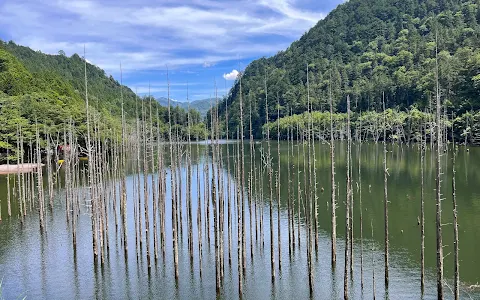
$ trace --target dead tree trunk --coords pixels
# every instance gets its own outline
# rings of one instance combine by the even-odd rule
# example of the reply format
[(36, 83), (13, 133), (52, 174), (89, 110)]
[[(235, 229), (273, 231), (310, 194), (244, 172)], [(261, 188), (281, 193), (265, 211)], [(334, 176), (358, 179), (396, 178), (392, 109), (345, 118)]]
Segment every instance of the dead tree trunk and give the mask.
[(441, 161), (442, 144), (441, 113), (441, 107), (440, 90), (438, 74), (438, 42), (436, 48), (436, 231), (437, 253), (437, 295), (438, 299), (443, 299), (443, 255), (442, 228), (441, 217), (442, 213), (441, 204), (442, 199), (441, 188), (441, 178), (442, 174)]
[(453, 158), (452, 169), (452, 192), (453, 210), (453, 214), (454, 244), (454, 294), (455, 300), (459, 300), (459, 287), (460, 283), (459, 274), (459, 250), (458, 227), (458, 214), (456, 196), (456, 155), (457, 151), (453, 133), (453, 121), (452, 123), (452, 133), (453, 149), (452, 154)]
[(385, 247), (384, 251), (385, 275), (385, 288), (388, 289), (389, 281), (389, 233), (388, 224), (389, 226), (388, 219), (388, 179), (387, 156), (387, 150), (386, 145), (387, 135), (386, 131), (387, 123), (385, 107), (385, 97), (383, 93), (383, 100), (382, 98), (384, 119), (383, 130), (384, 135), (383, 140), (383, 157), (384, 179), (384, 229)]
[(332, 96), (331, 87), (330, 85), (329, 92), (330, 114), (330, 149), (331, 171), (331, 225), (332, 229), (331, 236), (331, 257), (332, 269), (335, 269), (336, 263), (336, 193), (335, 170), (335, 151), (333, 125), (333, 101)]

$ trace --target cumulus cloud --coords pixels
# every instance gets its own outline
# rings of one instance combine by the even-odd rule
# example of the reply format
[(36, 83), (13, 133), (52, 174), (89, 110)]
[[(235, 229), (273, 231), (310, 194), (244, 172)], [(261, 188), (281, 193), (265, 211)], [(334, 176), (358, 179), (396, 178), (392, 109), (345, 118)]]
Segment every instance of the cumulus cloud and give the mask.
[(229, 73), (223, 74), (223, 78), (226, 80), (234, 80), (238, 77), (239, 73), (238, 71), (234, 69), (235, 70), (233, 70)]

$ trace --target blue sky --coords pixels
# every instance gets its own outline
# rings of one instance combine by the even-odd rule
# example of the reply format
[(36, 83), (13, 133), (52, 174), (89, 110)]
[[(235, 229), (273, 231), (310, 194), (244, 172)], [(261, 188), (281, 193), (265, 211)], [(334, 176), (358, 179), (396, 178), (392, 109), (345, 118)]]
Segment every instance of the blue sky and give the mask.
[(169, 71), (171, 97), (184, 102), (187, 97), (187, 84), (191, 101), (214, 96), (214, 85), (216, 81), (219, 96), (232, 85), (236, 70), (241, 72), (252, 60), (265, 56), (270, 56), (287, 47), (344, 0), (228, 0), (222, 1), (202, 0), (41, 0), (0, 0), (0, 39), (18, 43), (49, 54), (56, 54), (61, 49), (69, 56), (75, 53), (83, 53), (84, 44), (87, 50), (86, 59), (120, 80), (120, 62), (123, 69), (123, 82), (139, 94), (148, 93), (149, 83), (152, 94), (158, 97), (167, 95), (167, 66)]

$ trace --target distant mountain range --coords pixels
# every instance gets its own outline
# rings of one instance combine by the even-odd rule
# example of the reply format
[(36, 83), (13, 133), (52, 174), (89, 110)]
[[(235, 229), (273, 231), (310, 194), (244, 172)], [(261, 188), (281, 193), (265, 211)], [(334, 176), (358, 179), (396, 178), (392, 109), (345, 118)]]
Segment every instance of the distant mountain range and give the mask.
[[(190, 107), (191, 108), (196, 110), (199, 111), (202, 117), (206, 116), (207, 113), (210, 108), (211, 105), (215, 105), (215, 98), (208, 98), (206, 99), (191, 101), (190, 104), (187, 102), (183, 102), (171, 99), (170, 100), (170, 105), (174, 106), (178, 106), (186, 110)], [(168, 107), (168, 98), (164, 97), (159, 97), (161, 98), (157, 98), (158, 103), (163, 106)], [(222, 99), (218, 99), (219, 102)]]

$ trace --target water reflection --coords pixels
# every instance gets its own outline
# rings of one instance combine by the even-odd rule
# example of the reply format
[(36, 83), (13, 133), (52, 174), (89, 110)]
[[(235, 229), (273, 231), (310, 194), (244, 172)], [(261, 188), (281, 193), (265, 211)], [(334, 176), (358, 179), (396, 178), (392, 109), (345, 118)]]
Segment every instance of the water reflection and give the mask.
[[(203, 234), (202, 275), (200, 279), (198, 246), (194, 246), (194, 261), (190, 263), (187, 238), (186, 197), (186, 167), (182, 167), (183, 234), (179, 244), (179, 282), (174, 279), (171, 218), (166, 219), (166, 257), (160, 256), (150, 271), (147, 265), (145, 245), (137, 259), (135, 252), (135, 228), (133, 208), (137, 200), (134, 190), (138, 183), (133, 171), (127, 176), (128, 256), (125, 257), (120, 231), (115, 230), (114, 217), (109, 217), (109, 247), (104, 266), (93, 263), (91, 223), (87, 205), (82, 205), (77, 227), (77, 250), (72, 247), (72, 229), (66, 221), (63, 182), (59, 184), (52, 212), (48, 212), (46, 234), (40, 234), (38, 215), (35, 209), (29, 210), (22, 226), (17, 217), (8, 218), (6, 214), (6, 177), (0, 177), (0, 193), (3, 221), (0, 226), (0, 274), (3, 278), (3, 297), (8, 299), (26, 296), (32, 299), (136, 299), (210, 299), (215, 298), (215, 261), (213, 242), (213, 226), (209, 227), (211, 239), (209, 246), (205, 230)], [(360, 161), (362, 181), (358, 183), (358, 151), (354, 146), (354, 187), (362, 186), (364, 251), (363, 266), (364, 287), (362, 291), (360, 277), (360, 208), (356, 201), (354, 211), (354, 268), (350, 288), (352, 299), (371, 298), (374, 292), (371, 272), (375, 269), (375, 294), (378, 298), (403, 299), (418, 299), (422, 297), (420, 293), (420, 233), (417, 219), (420, 213), (420, 157), (416, 146), (389, 145), (388, 162), (390, 175), (389, 182), (391, 254), (390, 287), (387, 294), (384, 287), (383, 272), (383, 177), (380, 145), (364, 144)], [(269, 198), (268, 175), (260, 170), (263, 164), (261, 144), (255, 144), (256, 185), (254, 189), (258, 215), (263, 210), (264, 246), (261, 237), (253, 237), (253, 256), (250, 252), (250, 238), (247, 237), (246, 273), (244, 280), (244, 295), (246, 299), (309, 299), (305, 227), (302, 216), (295, 212), (295, 228), (300, 240), (289, 258), (287, 196), (290, 191), (296, 197), (297, 188), (304, 189), (304, 180), (297, 178), (297, 168), (303, 168), (302, 153), (294, 146), (293, 156), (288, 157), (287, 144), (282, 141), (280, 157), (273, 156), (274, 171), (280, 162), (281, 214), (280, 213), (282, 269), (278, 270), (278, 252), (276, 239), (277, 205), (273, 216), (277, 279), (272, 283), (270, 273)], [(339, 190), (337, 268), (332, 270), (330, 259), (330, 160), (328, 145), (316, 144), (316, 162), (319, 197), (319, 252), (314, 257), (314, 299), (338, 299), (343, 297), (344, 211), (346, 160), (346, 145), (339, 143), (336, 148), (338, 192)], [(480, 194), (475, 184), (480, 181), (480, 170), (474, 167), (480, 160), (480, 149), (472, 148), (468, 153), (461, 147), (457, 159), (457, 189), (460, 229), (460, 276), (463, 283), (461, 297), (480, 298), (480, 293), (465, 288), (480, 281), (480, 258), (476, 255), (480, 248)], [(424, 299), (436, 299), (435, 270), (435, 234), (434, 163), (427, 150), (425, 186), (426, 254), (427, 279)], [(225, 218), (225, 275), (221, 297), (225, 299), (238, 299), (237, 228), (233, 227), (231, 265), (228, 259), (228, 232)], [(204, 145), (200, 143), (199, 158), (193, 150), (193, 163), (199, 165), (200, 190), (196, 190), (197, 166), (192, 167), (192, 209), (196, 226), (197, 192), (201, 195), (201, 213), (205, 216), (204, 196), (205, 190), (204, 182), (212, 177), (203, 173), (204, 168), (210, 168), (209, 156), (205, 156)], [(235, 144), (225, 144), (220, 147), (225, 158), (221, 175), (225, 183), (231, 182), (230, 201), (234, 201), (237, 188), (234, 157)], [(443, 224), (449, 224), (453, 217), (452, 213), (450, 176), (451, 162), (445, 158)], [(450, 224), (444, 226), (444, 254), (453, 250), (453, 231)], [(450, 286), (453, 276), (453, 255), (445, 255), (445, 275)], [(248, 143), (245, 147), (245, 174), (252, 170)], [(166, 215), (171, 216), (170, 184), (166, 184)], [(246, 233), (250, 232), (250, 213), (245, 209)], [(195, 245), (198, 237), (197, 227), (192, 226)], [(291, 168), (291, 181), (289, 190), (288, 161)], [(12, 210), (18, 212), (17, 201), (13, 201)], [(170, 182), (171, 173), (167, 171), (166, 181)], [(226, 167), (229, 162), (232, 167), (229, 173)], [(371, 237), (371, 222), (375, 234)], [(235, 211), (231, 219), (236, 220), (237, 216)], [(354, 198), (359, 197), (356, 187)], [(139, 183), (143, 188), (143, 175)], [(110, 203), (109, 213), (114, 214)], [(148, 214), (153, 220), (153, 210)], [(227, 157), (227, 146), (231, 155)]]

